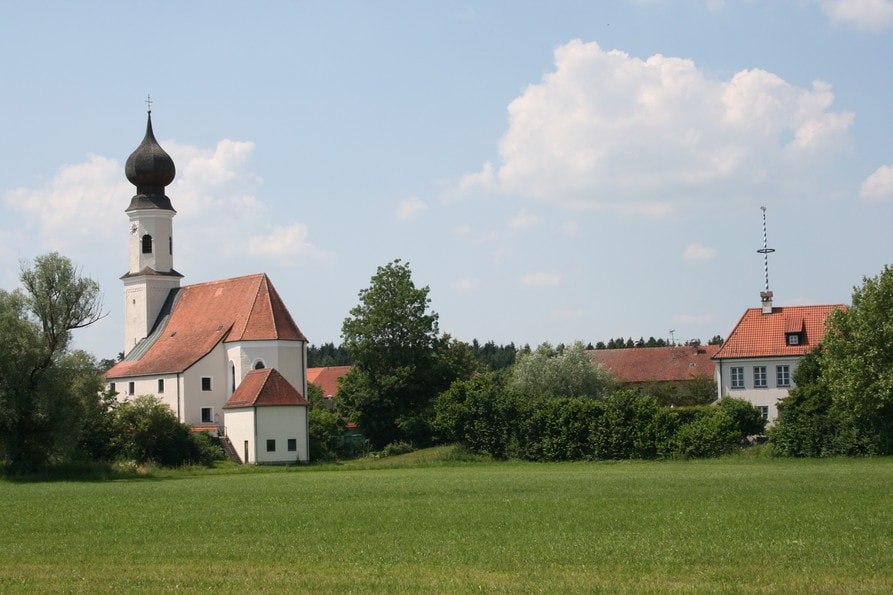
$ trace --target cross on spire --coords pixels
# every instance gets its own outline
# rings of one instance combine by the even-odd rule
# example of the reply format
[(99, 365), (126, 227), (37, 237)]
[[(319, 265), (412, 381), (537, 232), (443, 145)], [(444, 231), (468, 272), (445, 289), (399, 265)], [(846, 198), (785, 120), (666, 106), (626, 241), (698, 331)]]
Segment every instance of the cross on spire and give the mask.
[(151, 106), (152, 102), (151, 97), (148, 93), (147, 95), (147, 100), (146, 98), (147, 108), (147, 113), (151, 114)]

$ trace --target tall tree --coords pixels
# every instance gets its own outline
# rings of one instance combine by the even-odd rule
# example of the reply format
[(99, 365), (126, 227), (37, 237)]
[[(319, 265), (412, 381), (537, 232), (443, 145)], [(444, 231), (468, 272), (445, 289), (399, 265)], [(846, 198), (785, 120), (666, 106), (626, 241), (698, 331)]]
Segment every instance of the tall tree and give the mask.
[(872, 454), (893, 454), (893, 268), (886, 266), (878, 276), (864, 279), (862, 286), (854, 289), (851, 308), (836, 311), (829, 317), (820, 360), (823, 380), (831, 394), (833, 407), (851, 416), (857, 441), (864, 445), (865, 451)]
[(77, 396), (72, 389), (70, 367), (58, 365), (67, 352), (72, 330), (92, 324), (103, 316), (101, 298), (98, 285), (90, 279), (81, 276), (70, 260), (55, 252), (36, 258), (31, 268), (24, 266), (20, 277), (24, 289), (11, 292), (0, 291), (0, 447), (8, 464), (15, 470), (29, 470), (45, 464), (66, 442), (70, 443), (72, 411), (76, 406)]
[(397, 260), (378, 268), (367, 288), (359, 291), (359, 304), (351, 310), (342, 327), (343, 344), (353, 358), (354, 366), (344, 378), (339, 391), (339, 400), (348, 417), (356, 421), (374, 447), (378, 448), (397, 440), (408, 441), (420, 446), (430, 442), (433, 413), (432, 400), (458, 376), (469, 374), (473, 365), (470, 350), (439, 334), (437, 314), (430, 310), (429, 287), (415, 287), (409, 264)]
[(605, 398), (613, 385), (613, 381), (608, 371), (590, 359), (582, 342), (578, 342), (560, 351), (543, 342), (535, 351), (519, 354), (515, 366), (511, 369), (509, 387), (517, 392), (531, 398), (576, 397)]

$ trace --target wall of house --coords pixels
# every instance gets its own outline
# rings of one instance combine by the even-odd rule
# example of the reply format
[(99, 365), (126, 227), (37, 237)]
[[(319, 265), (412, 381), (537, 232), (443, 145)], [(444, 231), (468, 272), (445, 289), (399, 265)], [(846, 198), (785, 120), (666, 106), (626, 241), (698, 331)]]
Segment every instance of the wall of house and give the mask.
[[(300, 461), (305, 462), (309, 460), (309, 449), (307, 429), (307, 406), (263, 406), (256, 408), (257, 422), (257, 434), (256, 438), (258, 463), (276, 463)], [(297, 450), (292, 452), (287, 450), (287, 439), (297, 439)], [(268, 453), (266, 444), (268, 439), (275, 439), (275, 451)]]
[[(248, 408), (228, 409), (224, 411), (225, 434), (230, 440), (235, 450), (244, 464), (256, 463), (256, 450), (254, 408), (249, 406)], [(246, 440), (248, 445), (248, 458), (245, 460), (245, 444)]]
[(230, 370), (230, 365), (234, 366), (236, 383), (233, 387), (232, 378), (228, 378), (227, 388), (231, 396), (235, 389), (248, 372), (254, 369), (258, 361), (263, 362), (265, 368), (274, 368), (281, 373), (292, 386), (306, 396), (306, 341), (240, 341), (226, 344), (227, 370)]
[[(794, 387), (793, 375), (801, 358), (797, 357), (781, 357), (779, 358), (724, 359), (716, 365), (716, 374), (719, 396), (727, 396), (744, 399), (756, 406), (768, 407), (768, 420), (771, 425), (778, 418), (778, 410), (777, 405), (779, 400), (788, 396), (789, 390)], [(777, 380), (777, 367), (788, 365), (791, 379), (790, 386), (779, 386)], [(744, 388), (732, 388), (731, 371), (733, 367), (743, 368), (744, 374)], [(766, 388), (754, 387), (754, 368), (763, 365), (766, 369)]]

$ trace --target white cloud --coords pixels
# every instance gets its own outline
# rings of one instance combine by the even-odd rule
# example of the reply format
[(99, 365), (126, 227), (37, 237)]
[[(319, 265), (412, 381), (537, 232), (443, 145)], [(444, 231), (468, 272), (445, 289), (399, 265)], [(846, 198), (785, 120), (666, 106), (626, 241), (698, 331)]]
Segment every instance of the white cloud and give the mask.
[(271, 257), (289, 261), (302, 258), (320, 259), (325, 257), (325, 253), (306, 240), (309, 236), (306, 224), (296, 223), (291, 225), (274, 227), (270, 233), (265, 235), (256, 235), (248, 238), (247, 244), (249, 254), (254, 256)]
[(717, 256), (717, 250), (711, 247), (696, 242), (688, 245), (685, 249), (683, 255), (683, 259), (690, 262), (703, 261), (711, 260)]
[(832, 23), (869, 31), (880, 31), (893, 26), (893, 0), (820, 0), (821, 7)]
[(94, 242), (118, 236), (127, 224), (127, 218), (122, 214), (135, 190), (124, 177), (122, 165), (116, 160), (99, 156), (90, 156), (85, 163), (62, 166), (51, 180), (39, 188), (15, 188), (5, 194), (4, 201), (7, 206), (24, 214), (37, 226), (44, 246), (51, 250), (66, 251), (88, 239)]
[(561, 225), (561, 232), (566, 236), (575, 236), (579, 233), (580, 229), (580, 224), (576, 221), (567, 221)]
[(401, 202), (396, 211), (396, 215), (399, 220), (404, 221), (412, 218), (429, 208), (423, 200), (416, 196), (411, 196)]
[(523, 213), (511, 218), (508, 222), (508, 227), (513, 230), (522, 231), (530, 229), (536, 226), (539, 222), (539, 217), (532, 214)]
[(860, 198), (869, 201), (881, 201), (893, 199), (893, 165), (886, 165), (880, 167), (867, 178), (863, 183), (860, 190)]
[(454, 289), (458, 292), (464, 294), (472, 293), (476, 291), (479, 287), (479, 282), (477, 279), (469, 278), (464, 278), (457, 281), (454, 285)]
[(560, 203), (568, 207), (607, 206), (629, 214), (667, 215), (675, 205), (701, 197), (751, 196), (755, 186), (764, 190), (768, 182), (798, 182), (803, 171), (850, 147), (853, 113), (832, 111), (834, 98), (830, 85), (817, 80), (810, 88), (798, 87), (769, 72), (757, 69), (740, 71), (725, 81), (701, 71), (693, 60), (655, 55), (643, 60), (617, 50), (603, 51), (597, 44), (574, 40), (555, 49), (555, 67), (537, 84), (530, 85), (508, 107), (508, 129), (498, 143), (499, 160), (461, 178), (457, 193), (500, 192)]
[(558, 273), (550, 272), (532, 272), (523, 276), (522, 280), (522, 284), (527, 287), (552, 287), (560, 285), (561, 277)]

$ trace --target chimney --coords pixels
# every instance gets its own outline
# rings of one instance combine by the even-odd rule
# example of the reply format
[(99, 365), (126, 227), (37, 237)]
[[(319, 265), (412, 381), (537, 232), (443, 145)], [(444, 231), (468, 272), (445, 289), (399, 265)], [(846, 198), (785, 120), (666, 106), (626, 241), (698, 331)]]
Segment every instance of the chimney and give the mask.
[(763, 291), (760, 292), (762, 311), (762, 315), (771, 314), (773, 307), (772, 305), (773, 291)]

